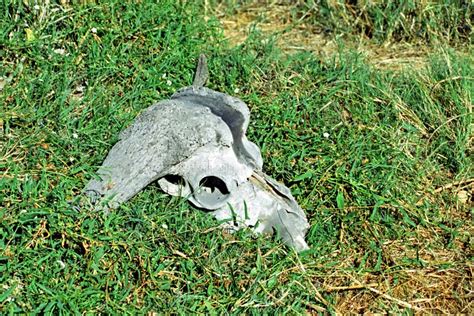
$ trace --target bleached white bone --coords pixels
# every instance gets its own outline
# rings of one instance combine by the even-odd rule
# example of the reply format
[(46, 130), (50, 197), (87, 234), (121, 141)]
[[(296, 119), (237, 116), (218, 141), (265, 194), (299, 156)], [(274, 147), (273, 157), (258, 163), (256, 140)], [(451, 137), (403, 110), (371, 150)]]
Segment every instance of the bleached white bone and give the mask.
[[(135, 195), (150, 183), (157, 180), (161, 188), (168, 194), (187, 198), (191, 203), (200, 208), (211, 210), (216, 219), (225, 221), (228, 228), (235, 230), (245, 227), (249, 227), (258, 233), (271, 233), (277, 231), (284, 243), (300, 251), (308, 249), (304, 237), (309, 225), (303, 211), (296, 202), (289, 189), (266, 175), (261, 171), (263, 163), (259, 148), (245, 136), (251, 114), (246, 104), (239, 99), (201, 86), (207, 78), (198, 79), (193, 86), (181, 90), (172, 96), (170, 100), (165, 100), (151, 106), (138, 116), (131, 126), (121, 133), (118, 141), (112, 148), (97, 173), (99, 178), (90, 181), (85, 188), (86, 195), (110, 208), (115, 208)], [(207, 74), (207, 65), (202, 69), (202, 58), (197, 74)]]

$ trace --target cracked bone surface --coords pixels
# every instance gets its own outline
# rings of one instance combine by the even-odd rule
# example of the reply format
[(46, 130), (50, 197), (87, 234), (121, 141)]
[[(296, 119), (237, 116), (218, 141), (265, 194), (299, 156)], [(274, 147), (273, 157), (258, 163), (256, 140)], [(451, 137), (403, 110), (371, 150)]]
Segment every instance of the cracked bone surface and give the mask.
[(85, 190), (90, 199), (108, 208), (115, 208), (128, 200), (153, 181), (157, 181), (162, 190), (171, 195), (184, 197), (197, 207), (208, 210), (230, 230), (237, 230), (243, 227), (249, 227), (256, 233), (271, 233), (276, 230), (283, 242), (299, 251), (308, 249), (304, 237), (309, 225), (303, 211), (296, 202), (289, 189), (266, 175), (261, 171), (263, 163), (259, 148), (245, 137), (250, 115), (248, 108), (241, 100), (204, 87), (192, 86), (179, 91), (168, 100), (162, 101), (153, 105), (140, 114), (132, 124), (120, 134), (118, 142), (113, 146), (97, 173), (98, 177), (87, 184)]

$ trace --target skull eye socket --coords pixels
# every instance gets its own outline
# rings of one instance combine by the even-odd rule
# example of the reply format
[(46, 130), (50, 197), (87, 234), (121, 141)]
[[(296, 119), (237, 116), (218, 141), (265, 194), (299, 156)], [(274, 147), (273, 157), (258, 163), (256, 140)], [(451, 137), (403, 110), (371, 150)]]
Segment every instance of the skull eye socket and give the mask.
[(230, 193), (224, 181), (223, 182), (220, 178), (213, 176), (207, 176), (202, 179), (199, 183), (199, 187), (207, 193), (219, 195), (227, 195)]
[(225, 182), (221, 179), (217, 177), (213, 176), (206, 176), (199, 181), (199, 187), (193, 194), (196, 201), (203, 207), (207, 209), (216, 209), (224, 205), (230, 196), (230, 192)]

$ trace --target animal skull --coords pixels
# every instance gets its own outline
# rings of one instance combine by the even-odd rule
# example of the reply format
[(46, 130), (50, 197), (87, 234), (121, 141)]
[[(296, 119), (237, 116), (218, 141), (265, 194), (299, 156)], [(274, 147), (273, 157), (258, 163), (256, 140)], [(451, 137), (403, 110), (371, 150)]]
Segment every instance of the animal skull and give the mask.
[(99, 199), (109, 208), (115, 208), (128, 200), (153, 181), (157, 181), (162, 190), (171, 195), (184, 197), (197, 207), (208, 210), (219, 220), (227, 220), (226, 226), (232, 230), (249, 227), (258, 233), (272, 233), (275, 229), (286, 244), (293, 247), (298, 251), (309, 249), (303, 237), (309, 226), (303, 211), (296, 202), (289, 189), (272, 179), (261, 171), (263, 163), (259, 148), (245, 137), (251, 113), (245, 103), (238, 99), (222, 93), (199, 86), (192, 86), (179, 91), (169, 100), (165, 100), (151, 106), (138, 116), (133, 124), (121, 133), (119, 142), (113, 146), (98, 172), (99, 179), (90, 180), (85, 189), (86, 194), (93, 200)]

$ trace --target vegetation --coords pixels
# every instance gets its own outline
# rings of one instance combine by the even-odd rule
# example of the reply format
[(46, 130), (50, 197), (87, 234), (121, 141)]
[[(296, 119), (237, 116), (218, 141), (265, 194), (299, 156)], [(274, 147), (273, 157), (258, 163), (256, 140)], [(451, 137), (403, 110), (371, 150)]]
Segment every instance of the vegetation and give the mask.
[[(339, 33), (364, 37), (378, 42), (397, 41), (407, 41), (414, 42), (421, 41), (425, 44), (444, 43), (455, 45), (461, 45), (470, 40), (472, 33), (473, 6), (471, 2), (462, 0), (426, 1), (354, 1), (326, 0), (317, 5), (314, 1), (302, 2), (299, 11), (311, 13), (305, 17), (314, 25), (319, 25), (328, 33)], [(312, 10), (316, 14), (311, 14)]]
[[(473, 90), (472, 7), (469, 1), (408, 1), (402, 2), (363, 1), (280, 2), (265, 6), (250, 2), (193, 3), (165, 0), (158, 3), (143, 1), (138, 5), (115, 0), (104, 3), (26, 5), (23, 1), (2, 1), (0, 9), (0, 313), (180, 313), (267, 313), (428, 312), (473, 313), (472, 300), (472, 200), (474, 177), (472, 94)], [(210, 74), (209, 87), (242, 98), (252, 110), (248, 137), (262, 148), (266, 172), (290, 187), (312, 224), (306, 239), (312, 250), (298, 254), (270, 236), (254, 236), (246, 230), (230, 236), (219, 229), (217, 222), (182, 199), (168, 197), (153, 184), (119, 209), (107, 215), (88, 207), (74, 208), (82, 190), (124, 128), (145, 108), (191, 83), (196, 60), (201, 51), (208, 55)], [(403, 44), (420, 51), (421, 67), (379, 68), (368, 55), (353, 48), (356, 41), (374, 50)], [(297, 51), (288, 52), (281, 37), (304, 32), (304, 37), (321, 35), (337, 42), (336, 48), (322, 58), (302, 42)], [(255, 25), (237, 46), (226, 40), (228, 29), (238, 29), (242, 16)], [(285, 28), (275, 33), (262, 32), (258, 23), (280, 23), (286, 17)], [(277, 17), (270, 12), (285, 12)]]

